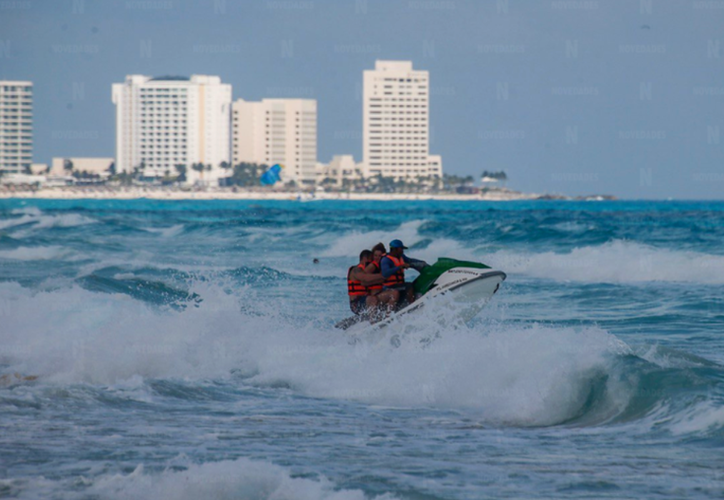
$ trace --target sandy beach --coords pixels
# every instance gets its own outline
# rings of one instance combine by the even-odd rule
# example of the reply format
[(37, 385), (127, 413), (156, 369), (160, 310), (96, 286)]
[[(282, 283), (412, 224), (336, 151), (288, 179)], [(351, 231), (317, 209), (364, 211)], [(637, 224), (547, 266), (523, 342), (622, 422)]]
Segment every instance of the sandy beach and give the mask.
[(326, 200), (378, 201), (433, 200), (466, 201), (504, 201), (550, 199), (566, 199), (565, 197), (525, 193), (504, 189), (491, 190), (475, 194), (463, 194), (445, 193), (435, 194), (413, 193), (381, 193), (295, 192), (267, 190), (218, 188), (202, 190), (185, 190), (164, 188), (134, 187), (113, 188), (101, 187), (74, 187), (31, 189), (0, 189), (0, 199), (17, 198), (42, 199), (145, 199), (168, 200), (290, 200), (303, 201)]

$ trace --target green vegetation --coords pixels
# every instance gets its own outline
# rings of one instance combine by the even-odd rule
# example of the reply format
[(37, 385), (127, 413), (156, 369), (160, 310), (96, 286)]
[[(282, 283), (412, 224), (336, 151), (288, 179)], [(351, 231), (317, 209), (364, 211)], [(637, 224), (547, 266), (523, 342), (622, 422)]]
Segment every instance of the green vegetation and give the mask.
[[(265, 172), (269, 167), (268, 165), (242, 162), (233, 166), (232, 174), (227, 180), (227, 185), (232, 186), (246, 187), (259, 186), (260, 182), (259, 180), (263, 172)], [(227, 166), (227, 170), (231, 168), (231, 166)]]
[(489, 178), (490, 179), (494, 179), (502, 182), (507, 181), (507, 175), (504, 171), (494, 172), (489, 172), (486, 170), (481, 174), (481, 179)]
[(327, 178), (322, 181), (320, 185), (327, 190), (332, 191), (370, 193), (407, 193), (411, 194), (422, 193), (437, 193), (441, 191), (442, 187), (442, 180), (436, 176), (396, 178), (379, 175), (370, 178), (342, 179), (341, 187), (335, 187), (336, 181), (331, 178)]
[(460, 177), (460, 176), (444, 174), (443, 177), (443, 185), (444, 189), (452, 191), (460, 188), (467, 187), (472, 187), (474, 180), (472, 176)]
[[(321, 179), (315, 187), (330, 192), (385, 194), (397, 193), (404, 194), (433, 194), (450, 193), (473, 194), (480, 192), (480, 188), (474, 186), (474, 176), (462, 176), (445, 174), (441, 177), (434, 175), (421, 177), (411, 176), (398, 178), (378, 175), (364, 179), (360, 170), (356, 170), (353, 178), (346, 177), (340, 180), (334, 176)], [(212, 171), (212, 165), (198, 162), (190, 165), (178, 164), (162, 172), (153, 169), (153, 176), (142, 161), (132, 172), (118, 172), (114, 162), (108, 167), (107, 174), (92, 174), (88, 172), (76, 170), (71, 160), (65, 160), (63, 167), (66, 175), (72, 175), (79, 184), (103, 184), (107, 183), (124, 186), (149, 184), (167, 186), (180, 186), (188, 190), (189, 170), (197, 171), (199, 180), (203, 183), (205, 174)], [(269, 189), (269, 186), (261, 187), (260, 178), (270, 167), (266, 164), (241, 162), (234, 165), (226, 161), (220, 163), (217, 168), (223, 172), (218, 181), (219, 187), (252, 188)], [(288, 191), (307, 190), (315, 190), (314, 184), (297, 184), (294, 180), (282, 178), (283, 183), (277, 183), (274, 189), (283, 189)], [(504, 172), (492, 172), (484, 171), (482, 177), (504, 181), (508, 178)], [(494, 189), (487, 187), (483, 191)]]
[(179, 182), (186, 182), (186, 175), (187, 169), (186, 165), (182, 164), (176, 164), (175, 168), (178, 174), (176, 177), (176, 181)]

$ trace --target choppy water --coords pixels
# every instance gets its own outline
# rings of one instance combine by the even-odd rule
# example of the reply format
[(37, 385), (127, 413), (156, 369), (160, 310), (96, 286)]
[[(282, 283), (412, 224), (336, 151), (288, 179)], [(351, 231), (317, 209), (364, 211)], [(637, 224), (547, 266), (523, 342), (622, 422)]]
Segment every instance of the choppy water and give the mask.
[[(0, 373), (39, 376), (34, 382), (4, 378), (0, 388), (0, 497), (39, 498), (307, 499), (330, 498), (707, 498), (724, 496), (724, 203), (600, 203), (310, 202), (5, 201), (0, 204)], [(441, 256), (480, 260), (509, 273), (502, 290), (472, 324), (440, 327), (435, 320), (445, 311), (427, 311), (399, 346), (352, 344), (331, 325), (348, 314), (343, 275), (363, 247), (401, 237), (410, 247), (409, 254), (429, 261)]]

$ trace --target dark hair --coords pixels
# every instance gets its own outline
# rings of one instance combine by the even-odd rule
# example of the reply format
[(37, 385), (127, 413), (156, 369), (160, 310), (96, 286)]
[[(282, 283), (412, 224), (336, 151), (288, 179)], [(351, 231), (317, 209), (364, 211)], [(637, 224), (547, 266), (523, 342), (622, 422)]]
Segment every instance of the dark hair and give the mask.
[(378, 250), (383, 252), (381, 253), (387, 253), (386, 249), (384, 244), (380, 242), (373, 247), (372, 248), (372, 252), (378, 251)]
[(371, 251), (366, 249), (360, 253), (360, 258), (359, 256), (360, 261), (361, 261), (366, 258), (371, 258), (373, 255)]

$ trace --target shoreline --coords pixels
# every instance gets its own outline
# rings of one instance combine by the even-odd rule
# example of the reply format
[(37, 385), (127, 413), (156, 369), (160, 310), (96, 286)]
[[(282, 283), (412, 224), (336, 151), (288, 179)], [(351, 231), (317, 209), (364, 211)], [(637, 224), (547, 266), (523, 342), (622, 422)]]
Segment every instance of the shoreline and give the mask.
[(12, 190), (0, 189), (0, 199), (97, 199), (120, 200), (142, 199), (159, 200), (281, 200), (305, 202), (327, 200), (352, 201), (422, 201), (427, 200), (450, 201), (522, 201), (545, 200), (602, 201), (615, 200), (615, 197), (599, 195), (574, 197), (525, 193), (503, 189), (491, 190), (475, 194), (443, 193), (434, 194), (418, 193), (363, 193), (317, 192), (260, 191), (236, 189), (216, 189), (188, 191), (173, 189), (134, 187), (124, 188), (107, 188), (83, 187)]

